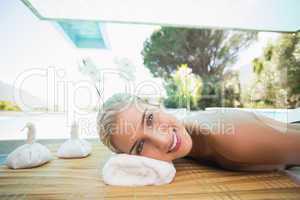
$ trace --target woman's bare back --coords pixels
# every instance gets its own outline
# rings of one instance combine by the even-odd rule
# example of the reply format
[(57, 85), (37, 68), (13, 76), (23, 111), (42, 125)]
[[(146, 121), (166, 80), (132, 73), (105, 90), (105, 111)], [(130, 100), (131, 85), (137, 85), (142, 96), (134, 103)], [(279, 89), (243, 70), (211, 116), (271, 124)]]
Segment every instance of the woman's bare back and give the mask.
[(185, 119), (185, 123), (188, 130), (192, 134), (193, 146), (189, 156), (199, 159), (208, 159), (216, 162), (224, 168), (236, 170), (267, 170), (280, 169), (290, 165), (300, 165), (300, 125), (284, 123), (251, 112), (236, 110), (230, 110), (209, 111), (203, 111)]

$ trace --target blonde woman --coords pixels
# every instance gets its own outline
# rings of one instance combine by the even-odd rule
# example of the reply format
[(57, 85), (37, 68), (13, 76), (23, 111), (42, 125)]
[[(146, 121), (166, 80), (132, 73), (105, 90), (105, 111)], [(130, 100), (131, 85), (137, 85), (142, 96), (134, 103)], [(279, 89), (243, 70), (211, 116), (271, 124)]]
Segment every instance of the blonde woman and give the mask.
[(300, 165), (300, 126), (295, 124), (289, 124), (281, 122), (249, 112), (236, 110), (214, 111), (200, 111), (179, 121), (173, 116), (165, 112), (157, 106), (150, 105), (137, 97), (125, 94), (116, 94), (106, 101), (102, 108), (99, 112), (97, 120), (99, 134), (101, 140), (108, 148), (117, 153), (124, 153), (144, 156), (160, 160), (171, 161), (179, 158), (188, 157), (201, 161), (208, 161), (213, 162), (226, 169), (243, 171), (256, 170), (271, 170), (282, 169), (291, 166)]

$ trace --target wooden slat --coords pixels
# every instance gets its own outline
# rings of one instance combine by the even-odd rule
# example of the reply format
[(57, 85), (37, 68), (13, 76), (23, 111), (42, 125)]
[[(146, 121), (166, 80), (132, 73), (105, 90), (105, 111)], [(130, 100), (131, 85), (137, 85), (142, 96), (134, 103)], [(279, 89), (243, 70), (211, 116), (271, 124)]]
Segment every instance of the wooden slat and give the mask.
[[(0, 199), (69, 199), (155, 199), (212, 199), (219, 200), (231, 199), (229, 200), (242, 199), (252, 200), (261, 199), (300, 199), (300, 186), (295, 183), (287, 176), (279, 172), (253, 172), (249, 173), (245, 172), (232, 172), (198, 164), (194, 161), (185, 159), (179, 159), (174, 162), (177, 170), (176, 176), (174, 180), (171, 184), (160, 186), (128, 187), (121, 187), (104, 185), (101, 174), (101, 170), (104, 164), (111, 154), (104, 146), (97, 141), (93, 143), (93, 151), (91, 156), (81, 159), (60, 159), (56, 158), (52, 161), (40, 167), (31, 169), (12, 170), (3, 165), (0, 168)], [(58, 147), (58, 144), (48, 145), (55, 156), (55, 151)]]

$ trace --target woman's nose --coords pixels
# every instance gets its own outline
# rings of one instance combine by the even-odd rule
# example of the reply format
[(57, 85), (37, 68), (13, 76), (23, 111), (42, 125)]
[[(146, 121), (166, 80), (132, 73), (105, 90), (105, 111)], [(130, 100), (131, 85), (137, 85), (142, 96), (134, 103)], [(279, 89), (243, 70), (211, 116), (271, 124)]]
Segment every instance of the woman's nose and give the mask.
[(171, 147), (172, 139), (172, 135), (170, 131), (172, 130), (168, 129), (164, 131), (160, 130), (153, 131), (152, 134), (149, 135), (149, 139), (154, 146), (160, 149), (160, 151), (167, 153), (169, 150), (170, 145)]

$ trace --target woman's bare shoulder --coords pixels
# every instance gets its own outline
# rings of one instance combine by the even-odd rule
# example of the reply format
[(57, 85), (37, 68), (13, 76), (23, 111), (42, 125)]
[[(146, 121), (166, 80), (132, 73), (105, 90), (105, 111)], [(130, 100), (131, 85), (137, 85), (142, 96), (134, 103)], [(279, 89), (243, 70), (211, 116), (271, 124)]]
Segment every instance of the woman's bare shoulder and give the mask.
[(232, 109), (221, 109), (219, 110), (199, 111), (192, 113), (185, 118), (184, 121), (185, 123), (205, 130), (209, 130), (212, 134), (231, 134), (235, 126), (239, 126), (238, 125), (243, 123), (243, 124), (247, 123), (248, 124), (254, 123), (255, 120), (257, 120), (252, 112), (245, 111)]
[(213, 119), (232, 118), (237, 118), (247, 116), (255, 116), (253, 112), (244, 110), (232, 109), (215, 109), (217, 110), (213, 110), (197, 111), (191, 112), (183, 119), (190, 121), (209, 120)]

